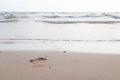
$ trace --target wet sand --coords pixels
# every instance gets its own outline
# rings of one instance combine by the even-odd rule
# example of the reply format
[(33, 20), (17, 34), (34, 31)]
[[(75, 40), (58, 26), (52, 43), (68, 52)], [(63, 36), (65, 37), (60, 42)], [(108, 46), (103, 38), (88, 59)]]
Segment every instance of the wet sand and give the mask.
[(0, 56), (0, 80), (120, 80), (120, 54), (96, 54), (82, 53), (63, 51), (1, 51)]

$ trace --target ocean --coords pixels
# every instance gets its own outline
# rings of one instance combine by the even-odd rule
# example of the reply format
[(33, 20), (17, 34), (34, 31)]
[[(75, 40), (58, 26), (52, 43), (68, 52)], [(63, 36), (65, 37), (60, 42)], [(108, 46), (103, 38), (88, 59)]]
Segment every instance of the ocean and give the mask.
[(0, 50), (43, 50), (62, 51), (71, 51), (80, 52), (99, 53), (116, 53), (120, 54), (120, 13), (116, 12), (114, 13), (110, 13), (90, 12), (43, 12), (0, 12)]

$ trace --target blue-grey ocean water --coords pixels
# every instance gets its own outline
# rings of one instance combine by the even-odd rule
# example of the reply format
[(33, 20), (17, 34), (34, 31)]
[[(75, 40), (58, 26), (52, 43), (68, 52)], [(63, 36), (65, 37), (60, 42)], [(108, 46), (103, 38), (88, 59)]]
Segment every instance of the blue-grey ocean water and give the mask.
[(86, 52), (96, 52), (101, 53), (99, 52), (106, 53), (120, 53), (120, 13), (117, 12), (113, 13), (107, 13), (91, 12), (83, 13), (85, 12), (79, 13), (81, 12), (0, 12), (0, 50), (61, 50), (73, 51)]

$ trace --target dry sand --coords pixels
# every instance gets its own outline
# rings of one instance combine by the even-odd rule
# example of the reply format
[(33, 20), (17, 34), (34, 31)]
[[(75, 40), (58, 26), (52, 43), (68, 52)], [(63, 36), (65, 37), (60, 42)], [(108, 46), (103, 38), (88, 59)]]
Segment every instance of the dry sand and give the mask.
[(111, 54), (95, 54), (81, 53), (69, 52), (45, 51), (2, 51), (0, 54), (0, 80), (120, 80), (120, 55), (116, 54), (115, 55)]

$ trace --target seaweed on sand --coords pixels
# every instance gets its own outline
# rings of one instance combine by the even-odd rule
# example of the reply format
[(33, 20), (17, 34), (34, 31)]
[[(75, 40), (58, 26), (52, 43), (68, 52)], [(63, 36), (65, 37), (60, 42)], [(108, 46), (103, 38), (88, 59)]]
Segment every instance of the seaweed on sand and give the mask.
[(45, 57), (40, 57), (38, 58), (29, 60), (29, 62), (39, 61), (43, 61), (48, 59)]

